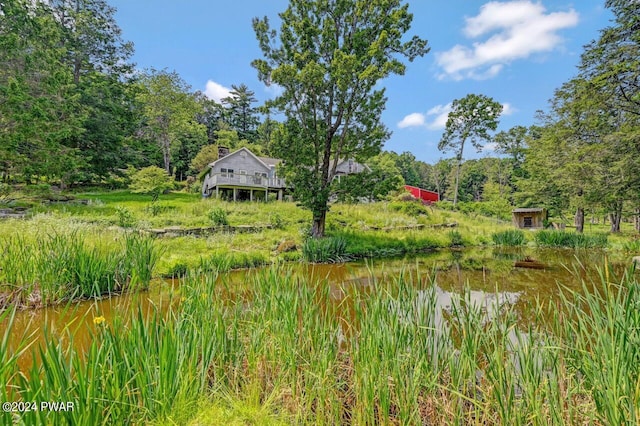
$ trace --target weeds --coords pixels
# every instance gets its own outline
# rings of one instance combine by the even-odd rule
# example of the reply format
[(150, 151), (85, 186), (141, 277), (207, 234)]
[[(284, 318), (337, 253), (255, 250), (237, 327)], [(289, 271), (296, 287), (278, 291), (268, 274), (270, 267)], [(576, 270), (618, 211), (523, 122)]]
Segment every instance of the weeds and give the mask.
[(603, 248), (607, 246), (607, 240), (608, 238), (606, 234), (596, 234), (590, 235), (575, 233), (560, 231), (551, 231), (543, 230), (537, 232), (535, 235), (535, 240), (538, 246), (545, 247), (559, 247), (582, 248)]
[[(29, 412), (20, 419), (26, 424), (68, 423), (73, 424), (184, 424), (206, 418), (238, 418), (244, 408), (282, 423), (309, 424), (597, 424), (634, 425), (638, 423), (640, 356), (640, 292), (636, 279), (627, 274), (614, 285), (604, 272), (598, 291), (586, 288), (583, 296), (560, 299), (557, 315), (545, 322), (536, 314), (536, 323), (521, 324), (508, 295), (479, 300), (467, 287), (443, 306), (435, 278), (400, 274), (394, 279), (372, 280), (368, 291), (342, 286), (337, 293), (326, 281), (295, 277), (288, 271), (274, 267), (248, 277), (240, 298), (224, 297), (232, 290), (214, 274), (186, 275), (181, 282), (182, 301), (179, 309), (169, 308), (169, 312), (135, 313), (126, 322), (121, 318), (95, 323), (90, 346), (80, 354), (52, 335), (27, 374), (16, 374), (17, 365), (11, 351), (0, 350), (0, 373), (5, 401), (64, 400), (76, 402), (76, 410), (67, 413)], [(0, 421), (11, 425), (11, 414), (2, 413)], [(224, 414), (208, 410), (212, 406), (224, 407)], [(203, 399), (210, 401), (205, 408), (198, 408)], [(73, 341), (72, 333), (64, 341)]]
[(495, 245), (508, 246), (520, 246), (525, 244), (526, 240), (524, 232), (520, 230), (505, 230), (507, 231), (497, 232), (492, 234), (491, 237)]

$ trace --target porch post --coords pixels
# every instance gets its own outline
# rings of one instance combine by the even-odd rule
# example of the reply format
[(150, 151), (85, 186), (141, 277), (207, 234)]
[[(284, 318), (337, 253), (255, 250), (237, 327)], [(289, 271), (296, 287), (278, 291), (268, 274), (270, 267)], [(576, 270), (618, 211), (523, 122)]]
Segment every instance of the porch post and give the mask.
[(234, 187), (233, 190), (233, 201), (236, 202), (237, 196), (237, 188)]
[(253, 189), (250, 189), (250, 201), (253, 201)]

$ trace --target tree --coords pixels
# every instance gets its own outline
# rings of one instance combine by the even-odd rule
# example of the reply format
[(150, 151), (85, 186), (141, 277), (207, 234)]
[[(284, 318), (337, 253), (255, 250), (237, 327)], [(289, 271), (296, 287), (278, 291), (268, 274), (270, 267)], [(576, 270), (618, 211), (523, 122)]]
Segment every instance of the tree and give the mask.
[(453, 206), (457, 205), (460, 168), (463, 156), (464, 146), (468, 139), (478, 151), (482, 148), (481, 142), (490, 140), (489, 130), (497, 129), (499, 117), (502, 111), (502, 105), (491, 98), (483, 95), (470, 94), (463, 98), (454, 100), (452, 104), (452, 109), (448, 116), (444, 133), (437, 148), (442, 151), (455, 150), (457, 163), (455, 181)]
[(156, 139), (162, 152), (165, 171), (171, 175), (172, 153), (179, 151), (182, 137), (189, 134), (201, 141), (200, 146), (206, 144), (206, 127), (196, 122), (197, 114), (201, 113), (200, 105), (196, 100), (195, 95), (189, 92), (189, 87), (176, 72), (169, 72), (165, 70), (159, 71), (153, 69), (141, 76), (140, 81), (142, 87), (138, 96), (138, 100), (142, 106), (145, 123), (144, 129), (149, 136)]
[(100, 178), (125, 167), (132, 160), (125, 146), (128, 138), (134, 133), (136, 124), (134, 99), (135, 93), (131, 90), (130, 79), (133, 72), (133, 64), (129, 61), (133, 51), (133, 43), (122, 41), (121, 31), (115, 20), (115, 9), (104, 0), (52, 0), (48, 2), (56, 21), (62, 26), (64, 41), (64, 51), (63, 62), (72, 74), (75, 89), (84, 117), (82, 134), (67, 138), (64, 142), (66, 146), (80, 151), (86, 164), (80, 171), (84, 180)]
[(131, 182), (129, 186), (132, 192), (152, 195), (154, 202), (159, 196), (159, 195), (173, 188), (174, 184), (173, 179), (165, 170), (156, 166), (149, 166), (135, 172), (131, 177)]
[(231, 128), (236, 131), (241, 139), (245, 139), (254, 142), (257, 135), (257, 128), (259, 124), (259, 120), (256, 114), (258, 110), (251, 105), (256, 102), (255, 93), (249, 90), (245, 83), (238, 86), (232, 85), (232, 89), (229, 97), (221, 99), (222, 104), (227, 108), (227, 120)]
[(274, 153), (284, 159), (283, 173), (294, 189), (294, 195), (303, 207), (311, 210), (313, 219), (312, 237), (324, 236), (330, 188), (339, 160), (346, 158), (354, 158), (361, 162), (378, 153), (389, 133), (380, 120), (385, 104), (384, 90), (377, 87), (380, 80), (392, 74), (404, 74), (405, 66), (398, 57), (405, 57), (411, 60), (428, 52), (427, 42), (415, 36), (409, 41), (403, 42), (403, 36), (409, 29), (413, 17), (408, 11), (408, 5), (402, 5), (400, 0), (291, 0), (288, 7), (280, 16), (281, 24), (280, 33), (271, 29), (268, 18), (254, 19), (253, 25), (264, 59), (253, 60), (252, 64), (258, 71), (259, 79), (267, 84), (275, 83), (282, 88), (282, 94), (267, 105), (282, 112), (287, 120), (279, 131), (280, 138), (273, 148)]
[(18, 177), (29, 182), (32, 176), (59, 179), (62, 186), (73, 179), (73, 172), (82, 166), (83, 160), (78, 149), (64, 145), (64, 141), (82, 134), (83, 113), (74, 90), (71, 70), (62, 65), (65, 56), (63, 30), (45, 3), (17, 0), (8, 0), (0, 3), (0, 173), (5, 181), (14, 180)]
[(507, 131), (498, 132), (493, 139), (496, 145), (496, 152), (510, 156), (513, 164), (513, 168), (516, 175), (520, 176), (525, 156), (527, 145), (527, 140), (529, 129), (523, 126), (515, 126)]

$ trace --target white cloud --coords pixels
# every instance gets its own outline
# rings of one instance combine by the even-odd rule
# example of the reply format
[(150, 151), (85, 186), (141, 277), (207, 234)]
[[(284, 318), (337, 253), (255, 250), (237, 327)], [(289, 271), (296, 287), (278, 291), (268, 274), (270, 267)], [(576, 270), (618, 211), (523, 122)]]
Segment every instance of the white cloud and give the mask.
[(503, 103), (503, 109), (501, 115), (502, 116), (506, 116), (511, 115), (517, 111), (510, 103)]
[(274, 97), (278, 97), (284, 93), (284, 87), (274, 83), (269, 84), (271, 85), (265, 85), (264, 88), (265, 92), (270, 95)]
[(217, 102), (226, 97), (229, 97), (231, 89), (223, 86), (222, 85), (211, 80), (208, 80), (205, 89), (204, 93), (208, 98)]
[(430, 109), (427, 113), (428, 116), (436, 116), (427, 124), (427, 128), (431, 130), (438, 130), (446, 128), (446, 123), (448, 119), (448, 115), (451, 111), (451, 103), (444, 105), (438, 105)]
[(449, 113), (451, 110), (451, 103), (444, 105), (437, 105), (428, 110), (426, 113), (414, 112), (404, 117), (398, 124), (398, 128), (417, 127), (424, 127), (430, 130), (440, 130), (445, 128)]
[(425, 115), (421, 113), (411, 113), (403, 118), (398, 124), (399, 129), (400, 128), (415, 127), (419, 127), (424, 126), (425, 122)]
[(488, 142), (482, 147), (481, 151), (486, 152), (492, 152), (496, 150), (497, 146), (498, 145), (494, 142)]
[(547, 13), (542, 3), (529, 0), (515, 0), (506, 2), (492, 1), (483, 5), (478, 16), (466, 18), (465, 35), (470, 38), (478, 39), (483, 36), (488, 38), (474, 42), (470, 48), (459, 44), (447, 51), (436, 53), (436, 60), (445, 72), (438, 77), (456, 79), (471, 78), (480, 80), (494, 77), (502, 70), (504, 66), (514, 60), (526, 58), (536, 53), (552, 51), (562, 42), (562, 38), (556, 33), (560, 30), (578, 25), (578, 13), (572, 9), (568, 11)]

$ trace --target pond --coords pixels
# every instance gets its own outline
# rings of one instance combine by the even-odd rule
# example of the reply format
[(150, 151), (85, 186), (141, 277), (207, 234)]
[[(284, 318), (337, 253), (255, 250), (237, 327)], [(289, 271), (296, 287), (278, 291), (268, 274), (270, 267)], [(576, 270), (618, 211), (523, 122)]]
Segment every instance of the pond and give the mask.
[[(309, 282), (324, 282), (331, 287), (332, 300), (337, 304), (333, 309), (344, 310), (338, 314), (349, 322), (350, 308), (347, 304), (340, 304), (346, 288), (364, 292), (371, 291), (374, 282), (393, 280), (401, 274), (416, 285), (436, 287), (437, 302), (445, 311), (451, 307), (452, 302), (468, 285), (470, 301), (489, 307), (494, 301), (509, 303), (523, 325), (532, 320), (535, 306), (553, 307), (559, 300), (560, 293), (583, 292), (583, 282), (600, 283), (599, 275), (606, 261), (612, 264), (611, 274), (621, 275), (624, 269), (623, 259), (608, 258), (605, 251), (491, 247), (487, 248), (440, 250), (417, 257), (398, 259), (381, 259), (341, 264), (290, 264), (278, 266), (284, 270), (291, 270), (294, 275), (307, 278)], [(122, 295), (95, 301), (83, 301), (64, 306), (55, 306), (37, 310), (17, 312), (8, 344), (9, 350), (14, 350), (26, 341), (42, 342), (53, 340), (65, 345), (73, 338), (73, 345), (80, 351), (89, 344), (95, 321), (111, 321), (114, 317), (126, 318), (139, 307), (144, 316), (158, 309), (165, 313), (169, 305), (178, 306), (181, 300), (179, 280), (155, 280), (147, 292)], [(220, 278), (228, 290), (224, 293), (230, 298), (242, 297), (252, 278), (260, 270), (242, 270), (223, 274)], [(31, 365), (31, 350), (27, 350), (21, 359), (20, 366), (24, 370)], [(0, 325), (0, 335), (4, 335), (9, 319), (5, 319)]]

